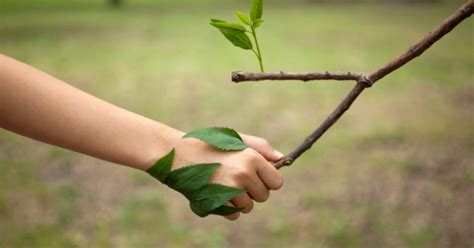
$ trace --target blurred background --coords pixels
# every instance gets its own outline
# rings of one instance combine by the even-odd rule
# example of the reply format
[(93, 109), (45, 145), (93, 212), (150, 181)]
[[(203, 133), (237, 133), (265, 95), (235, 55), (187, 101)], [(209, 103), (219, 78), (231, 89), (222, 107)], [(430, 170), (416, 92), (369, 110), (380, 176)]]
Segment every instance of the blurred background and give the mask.
[[(219, 217), (198, 218), (192, 214), (184, 198), (144, 173), (43, 144), (0, 129), (0, 247), (402, 247), (474, 247), (474, 148), (473, 19), (466, 21), (421, 57), (392, 74), (364, 93), (345, 116), (308, 152), (289, 168), (284, 168), (285, 186), (264, 204), (258, 204), (250, 215), (243, 215), (237, 222), (228, 222)], [(257, 71), (258, 64), (252, 53), (235, 48), (216, 30), (208, 24), (210, 18), (234, 20), (233, 10), (247, 11), (251, 1), (185, 0), (110, 0), (0, 0), (0, 52), (35, 66), (81, 89), (120, 106), (186, 131), (207, 126), (226, 126), (266, 138), (281, 151), (288, 152), (301, 142), (327, 115), (353, 86), (347, 83), (324, 82), (312, 83), (278, 82), (231, 84), (230, 73), (235, 70)], [(289, 1), (267, 1), (260, 36), (262, 51), (268, 71), (357, 71), (370, 72), (405, 50), (457, 9), (464, 2), (455, 0), (421, 1), (369, 1), (293, 0)]]

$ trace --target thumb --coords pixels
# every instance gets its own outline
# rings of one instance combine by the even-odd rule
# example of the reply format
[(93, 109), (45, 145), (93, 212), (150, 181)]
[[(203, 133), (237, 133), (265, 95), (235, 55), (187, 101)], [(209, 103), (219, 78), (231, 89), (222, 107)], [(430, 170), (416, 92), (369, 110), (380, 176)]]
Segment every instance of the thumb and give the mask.
[(283, 156), (284, 155), (280, 152), (274, 149), (268, 141), (262, 138), (257, 137), (243, 134), (241, 134), (241, 136), (245, 144), (246, 144), (251, 148), (255, 150), (263, 156), (266, 160), (271, 161), (276, 161), (280, 160)]

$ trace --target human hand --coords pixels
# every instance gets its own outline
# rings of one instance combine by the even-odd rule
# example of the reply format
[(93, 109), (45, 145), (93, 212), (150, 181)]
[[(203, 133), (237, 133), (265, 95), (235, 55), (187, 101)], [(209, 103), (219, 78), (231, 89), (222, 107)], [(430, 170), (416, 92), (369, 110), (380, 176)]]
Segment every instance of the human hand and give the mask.
[[(175, 146), (175, 155), (172, 170), (198, 163), (220, 163), (221, 165), (212, 176), (210, 182), (232, 187), (245, 189), (246, 192), (241, 193), (230, 200), (226, 205), (242, 208), (242, 213), (248, 213), (253, 209), (254, 201), (263, 202), (268, 199), (270, 190), (276, 190), (282, 187), (283, 181), (281, 174), (274, 168), (270, 161), (278, 161), (282, 156), (282, 154), (274, 150), (270, 144), (264, 139), (248, 135), (240, 135), (248, 147), (242, 151), (226, 152), (221, 151), (197, 139), (177, 139)], [(225, 217), (230, 220), (235, 220), (241, 216), (239, 212)]]

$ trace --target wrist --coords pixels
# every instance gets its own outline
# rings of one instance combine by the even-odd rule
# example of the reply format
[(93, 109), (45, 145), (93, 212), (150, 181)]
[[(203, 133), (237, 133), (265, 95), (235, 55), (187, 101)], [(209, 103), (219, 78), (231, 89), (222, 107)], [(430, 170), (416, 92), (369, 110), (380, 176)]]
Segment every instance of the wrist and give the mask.
[(180, 140), (185, 133), (183, 132), (163, 124), (157, 122), (150, 135), (153, 141), (146, 151), (142, 151), (142, 155), (141, 164), (135, 168), (145, 171), (151, 167), (154, 163), (167, 154), (173, 149)]

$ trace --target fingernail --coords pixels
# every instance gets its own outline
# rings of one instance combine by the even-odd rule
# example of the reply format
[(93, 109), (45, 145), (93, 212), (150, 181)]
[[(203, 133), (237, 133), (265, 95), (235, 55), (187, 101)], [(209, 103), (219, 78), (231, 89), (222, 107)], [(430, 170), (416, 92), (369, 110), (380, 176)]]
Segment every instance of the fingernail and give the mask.
[(278, 159), (282, 158), (284, 155), (280, 152), (276, 150), (274, 150), (274, 154), (278, 157)]

